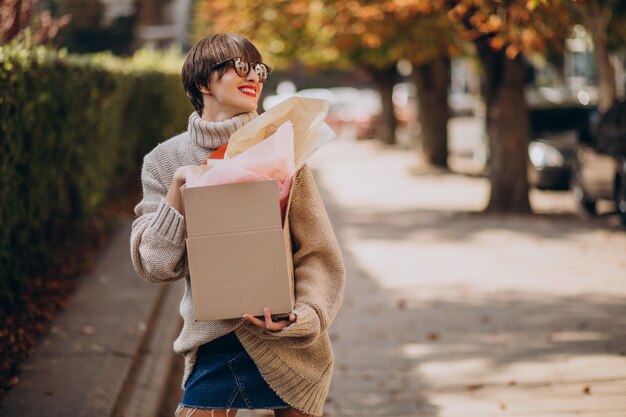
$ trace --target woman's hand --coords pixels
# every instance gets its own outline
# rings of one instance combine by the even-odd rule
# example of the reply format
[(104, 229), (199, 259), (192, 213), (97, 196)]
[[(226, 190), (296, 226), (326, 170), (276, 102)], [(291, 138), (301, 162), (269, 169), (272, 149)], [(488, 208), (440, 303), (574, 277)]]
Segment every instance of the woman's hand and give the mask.
[(290, 313), (288, 320), (273, 321), (271, 317), (271, 313), (268, 307), (264, 307), (264, 315), (265, 321), (259, 319), (247, 313), (243, 315), (243, 319), (246, 320), (260, 328), (272, 331), (278, 331), (283, 329), (287, 327), (296, 321), (297, 317), (294, 313)]
[(175, 172), (169, 189), (167, 194), (165, 198), (166, 202), (176, 209), (180, 214), (183, 214), (183, 205), (182, 198), (181, 189), (185, 184), (186, 182), (187, 170), (194, 167), (190, 166), (180, 166)]

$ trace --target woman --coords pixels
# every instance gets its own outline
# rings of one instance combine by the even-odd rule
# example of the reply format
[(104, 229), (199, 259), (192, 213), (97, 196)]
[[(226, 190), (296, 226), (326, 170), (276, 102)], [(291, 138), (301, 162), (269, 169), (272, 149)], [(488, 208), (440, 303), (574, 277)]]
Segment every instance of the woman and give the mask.
[(240, 319), (195, 322), (189, 273), (185, 249), (185, 230), (180, 189), (184, 185), (187, 167), (199, 165), (217, 149), (226, 144), (232, 133), (255, 117), (259, 96), (271, 69), (262, 63), (260, 52), (246, 39), (240, 35), (220, 34), (201, 40), (189, 51), (182, 70), (184, 88), (195, 109), (190, 117), (187, 131), (160, 144), (145, 157), (142, 169), (143, 200), (134, 208), (137, 217), (132, 226), (131, 253), (135, 270), (144, 279), (155, 284), (185, 279), (185, 292), (180, 305), (180, 313), (184, 320), (183, 329), (174, 343), (174, 350), (185, 357), (185, 370), (182, 383), (184, 393), (176, 412), (176, 417), (203, 416), (235, 416), (237, 409), (273, 409), (277, 417), (302, 416), (321, 416), (331, 379), (333, 360), (328, 328), (338, 311), (343, 293), (345, 276), (341, 252), (311, 173), (306, 165), (297, 172), (293, 184), (289, 218), (292, 237), (296, 300), (294, 309), (285, 320), (273, 320), (267, 308), (263, 320), (247, 314)]

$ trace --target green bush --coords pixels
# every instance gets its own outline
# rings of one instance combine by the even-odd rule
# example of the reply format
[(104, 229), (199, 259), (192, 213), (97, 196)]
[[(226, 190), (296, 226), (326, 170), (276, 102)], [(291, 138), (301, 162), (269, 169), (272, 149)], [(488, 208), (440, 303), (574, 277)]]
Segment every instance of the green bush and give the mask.
[(180, 60), (144, 51), (128, 61), (107, 55), (71, 56), (42, 48), (24, 48), (15, 46), (0, 46), (0, 274), (0, 303), (12, 304), (28, 278), (41, 275), (58, 263), (58, 249), (87, 232), (97, 219), (98, 211), (106, 201), (120, 197), (120, 193), (126, 191), (129, 181), (137, 181), (142, 156), (159, 142), (185, 129), (188, 115), (193, 110), (184, 93), (180, 80)]

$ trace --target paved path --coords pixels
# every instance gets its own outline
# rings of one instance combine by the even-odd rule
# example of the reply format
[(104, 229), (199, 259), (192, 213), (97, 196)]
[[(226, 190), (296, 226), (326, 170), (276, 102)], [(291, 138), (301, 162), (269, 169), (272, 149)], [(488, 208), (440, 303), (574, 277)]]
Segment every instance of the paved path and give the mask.
[(172, 354), (172, 341), (178, 333), (181, 325), (177, 310), (182, 294), (180, 286), (150, 284), (141, 280), (136, 274), (130, 261), (129, 244), (131, 222), (127, 221), (118, 228), (110, 243), (101, 254), (93, 271), (81, 278), (77, 289), (70, 299), (67, 307), (56, 316), (47, 335), (40, 340), (28, 359), (21, 364), (19, 384), (7, 392), (0, 400), (0, 417), (29, 417), (34, 416), (57, 417), (166, 417), (158, 414), (162, 408), (163, 396), (173, 362), (180, 357)]
[(342, 311), (331, 330), (336, 356), (335, 376), (326, 410), (331, 416), (599, 416), (626, 416), (626, 234), (609, 215), (597, 220), (580, 221), (571, 212), (575, 207), (568, 193), (531, 192), (532, 204), (540, 216), (487, 216), (475, 214), (487, 204), (488, 184), (480, 177), (443, 173), (423, 168), (410, 153), (382, 147), (376, 143), (339, 140), (320, 151), (313, 163), (347, 261), (348, 284)]

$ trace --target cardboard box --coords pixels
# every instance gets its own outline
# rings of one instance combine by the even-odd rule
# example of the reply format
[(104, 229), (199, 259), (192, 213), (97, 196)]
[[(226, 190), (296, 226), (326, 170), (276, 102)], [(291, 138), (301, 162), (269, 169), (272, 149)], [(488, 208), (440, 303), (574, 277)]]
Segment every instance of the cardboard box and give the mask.
[(187, 235), (186, 243), (196, 321), (239, 318), (245, 313), (262, 316), (264, 307), (269, 307), (272, 314), (285, 314), (292, 311), (294, 304), (293, 270), (291, 244), (288, 221), (282, 224), (279, 205), (278, 184), (275, 180), (189, 188), (183, 189), (183, 198)]

